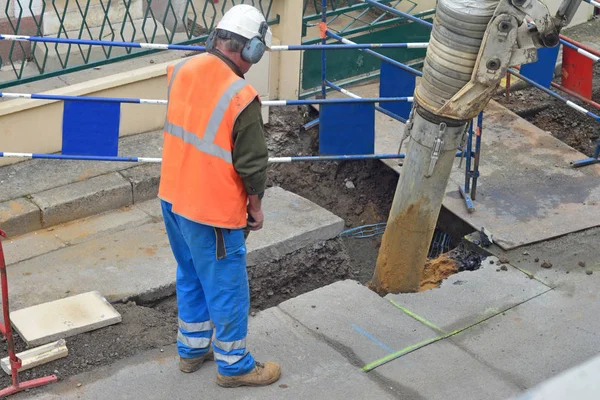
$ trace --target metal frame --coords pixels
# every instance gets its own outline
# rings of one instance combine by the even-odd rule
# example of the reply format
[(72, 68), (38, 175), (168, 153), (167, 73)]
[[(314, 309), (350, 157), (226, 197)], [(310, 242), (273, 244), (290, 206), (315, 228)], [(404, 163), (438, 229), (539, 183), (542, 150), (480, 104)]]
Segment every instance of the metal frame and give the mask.
[[(463, 154), (466, 161), (465, 180), (464, 185), (459, 185), (459, 191), (464, 200), (468, 212), (471, 213), (475, 211), (474, 201), (476, 200), (477, 192), (477, 183), (479, 175), (479, 165), (481, 153), (481, 139), (483, 131), (483, 111), (477, 117), (477, 124), (474, 130), (474, 124), (473, 120), (469, 125), (466, 146), (466, 150)], [(473, 137), (475, 135), (475, 150), (473, 153)], [(473, 169), (471, 167), (473, 163)]]
[(58, 379), (56, 375), (51, 375), (27, 381), (19, 382), (18, 370), (22, 365), (22, 361), (18, 358), (16, 354), (10, 319), (9, 305), (8, 282), (6, 264), (1, 239), (7, 237), (6, 233), (0, 229), (0, 274), (2, 303), (3, 323), (0, 323), (0, 331), (6, 340), (9, 357), (9, 361), (11, 369), (12, 385), (0, 390), (0, 397), (8, 396), (26, 390), (52, 383), (57, 382)]
[[(417, 5), (413, 0), (382, 0), (373, 4), (363, 1), (347, 0), (345, 6), (341, 0), (331, 0), (327, 2), (330, 6), (329, 10), (322, 0), (318, 5), (316, 0), (305, 0), (303, 14), (303, 37), (306, 36), (307, 28), (318, 26), (309, 22), (320, 20), (320, 24), (326, 21), (322, 18), (334, 17), (328, 20), (329, 24), (342, 16), (352, 19), (350, 23), (335, 32), (328, 27), (330, 33), (343, 37), (349, 37), (364, 32), (375, 32), (387, 28), (399, 25), (415, 18), (423, 22), (429, 23), (421, 19), (435, 14), (434, 9), (416, 13), (413, 17), (410, 13)], [(353, 77), (349, 82), (334, 82), (342, 87), (348, 84), (367, 81), (378, 77), (379, 73), (374, 71)], [(329, 88), (322, 84), (317, 88), (307, 88), (308, 91), (300, 93), (299, 98), (305, 98), (310, 97), (316, 94), (325, 95)], [(381, 10), (380, 5), (387, 5), (396, 6), (403, 1), (412, 4), (405, 13), (390, 7)], [(373, 21), (363, 21), (362, 16), (374, 9), (378, 9), (383, 12)], [(303, 40), (303, 45), (323, 43), (323, 38), (311, 38)], [(318, 13), (307, 15), (308, 4), (312, 4)], [(423, 59), (409, 66), (413, 67), (422, 65)], [(361, 13), (356, 17), (351, 14), (357, 12)], [(395, 12), (388, 11), (393, 9)]]

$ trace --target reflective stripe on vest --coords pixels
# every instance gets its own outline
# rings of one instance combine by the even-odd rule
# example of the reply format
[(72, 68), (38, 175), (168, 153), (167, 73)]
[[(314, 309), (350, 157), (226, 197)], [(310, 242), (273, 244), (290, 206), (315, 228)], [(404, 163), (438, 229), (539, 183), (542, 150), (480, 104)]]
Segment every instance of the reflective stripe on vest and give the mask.
[(193, 146), (198, 150), (204, 153), (218, 157), (231, 164), (232, 164), (232, 156), (230, 152), (214, 144), (199, 138), (194, 133), (186, 131), (180, 126), (175, 125), (169, 122), (166, 122), (164, 128), (165, 132), (182, 139), (184, 142)]
[(180, 69), (186, 62), (190, 60), (189, 58), (178, 63), (174, 66), (171, 78), (168, 83), (167, 94), (168, 99), (169, 99), (171, 90), (172, 84), (176, 76)]
[[(235, 95), (247, 85), (246, 80), (240, 79), (235, 81), (227, 88), (218, 101), (209, 119), (202, 139), (195, 134), (187, 131), (182, 127), (166, 121), (164, 127), (164, 131), (181, 139), (186, 143), (191, 145), (201, 152), (220, 158), (232, 165), (232, 156), (231, 152), (221, 148), (213, 143), (216, 134), (231, 101)], [(174, 70), (172, 80), (173, 80), (177, 71)]]
[(203, 54), (168, 67), (167, 80), (169, 101), (164, 129), (163, 159), (158, 197), (172, 204), (173, 212), (192, 221), (211, 226), (230, 229), (241, 229), (247, 225), (247, 196), (242, 179), (233, 166), (233, 131), (237, 117), (258, 95), (257, 91), (242, 78), (237, 75), (226, 62), (211, 54)]

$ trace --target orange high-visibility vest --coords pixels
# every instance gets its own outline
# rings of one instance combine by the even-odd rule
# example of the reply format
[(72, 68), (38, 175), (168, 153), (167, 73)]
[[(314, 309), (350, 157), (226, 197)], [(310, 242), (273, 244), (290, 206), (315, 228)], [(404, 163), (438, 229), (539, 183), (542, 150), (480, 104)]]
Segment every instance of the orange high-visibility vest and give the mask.
[(224, 61), (213, 55), (205, 53), (167, 68), (168, 83), (168, 106), (164, 132), (164, 142), (159, 190), (158, 197), (172, 204), (173, 212), (195, 222), (222, 228), (238, 229), (246, 226), (247, 216), (247, 195), (241, 179), (235, 170), (232, 161), (233, 140), (232, 135), (236, 118), (258, 95), (255, 89), (236, 74)]

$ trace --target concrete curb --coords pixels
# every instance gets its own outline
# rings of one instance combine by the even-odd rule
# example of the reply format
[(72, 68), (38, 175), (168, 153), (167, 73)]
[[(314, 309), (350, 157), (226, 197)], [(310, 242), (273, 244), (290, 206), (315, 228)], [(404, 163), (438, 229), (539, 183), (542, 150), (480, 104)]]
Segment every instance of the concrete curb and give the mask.
[(36, 230), (41, 229), (41, 211), (37, 206), (25, 198), (18, 198), (16, 199), (0, 203), (0, 226), (6, 233), (9, 237), (18, 236)]
[(102, 175), (83, 181), (52, 189), (32, 195), (32, 201), (41, 209), (42, 227), (48, 227), (93, 215), (132, 204), (133, 200), (130, 182), (117, 172)]
[(11, 200), (0, 202), (0, 227), (6, 232), (9, 237), (15, 237), (44, 228), (48, 228), (56, 225), (105, 212), (152, 199), (157, 196), (160, 176), (160, 165), (141, 165), (132, 168), (100, 175), (78, 182), (72, 183)]

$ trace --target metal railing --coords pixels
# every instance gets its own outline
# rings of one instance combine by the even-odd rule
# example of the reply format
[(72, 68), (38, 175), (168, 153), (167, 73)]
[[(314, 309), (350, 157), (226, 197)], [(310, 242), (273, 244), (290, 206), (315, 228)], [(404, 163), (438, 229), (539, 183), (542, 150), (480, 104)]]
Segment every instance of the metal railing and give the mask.
[[(328, 25), (333, 26), (338, 19), (346, 19), (349, 21), (339, 28), (329, 28), (342, 36), (373, 30), (379, 28), (384, 28), (402, 21), (402, 18), (397, 18), (374, 7), (366, 3), (354, 0), (336, 0), (328, 2), (328, 9), (326, 13)], [(304, 0), (303, 21), (303, 37), (307, 36), (308, 28), (317, 26), (322, 17), (321, 12), (320, 0)], [(418, 4), (411, 0), (379, 0), (380, 3), (387, 4), (391, 7), (396, 8), (397, 6), (407, 4), (403, 11), (410, 13), (416, 8)], [(307, 44), (317, 39), (307, 39)]]
[[(429, 30), (427, 35), (419, 38), (404, 36), (414, 32), (423, 31), (422, 27), (416, 26), (412, 29), (403, 30), (401, 26), (410, 24), (410, 19), (382, 10), (366, 2), (354, 0), (329, 0), (327, 4), (326, 16), (327, 20), (327, 29), (341, 37), (359, 39), (364, 38), (366, 43), (374, 43), (404, 40), (411, 42), (428, 40)], [(346, 55), (333, 55), (333, 59), (327, 63), (332, 69), (337, 70), (342, 77), (332, 77), (333, 81), (343, 87), (379, 78), (379, 69), (377, 65), (367, 62), (361, 65), (349, 66)], [(303, 21), (303, 44), (310, 45), (320, 43), (321, 39), (316, 28), (321, 20), (321, 0), (304, 0)], [(319, 94), (320, 90), (316, 85), (320, 83), (316, 66), (316, 55), (309, 55), (303, 54), (303, 73), (300, 98), (307, 98)], [(418, 6), (419, 0), (379, 0), (378, 2), (393, 8), (397, 8), (418, 18), (430, 19), (435, 13), (435, 9), (428, 10), (415, 13), (414, 9)], [(419, 68), (423, 62), (425, 51), (415, 50), (383, 51), (389, 57), (403, 61), (412, 67)], [(408, 56), (417, 53), (416, 57)]]
[[(149, 43), (180, 44), (192, 45), (205, 42), (209, 33), (226, 10), (237, 4), (250, 4), (260, 9), (271, 24), (277, 24), (280, 17), (271, 15), (273, 0), (222, 0), (218, 2), (211, 0), (6, 0), (0, 0), (0, 33), (20, 35), (49, 36), (63, 38), (108, 40), (115, 41), (140, 41)], [(142, 50), (126, 48), (116, 50), (112, 47), (102, 47), (94, 52), (93, 46), (38, 43), (9, 42), (0, 44), (0, 65), (2, 73), (0, 89), (61, 75), (155, 53), (161, 50)]]

